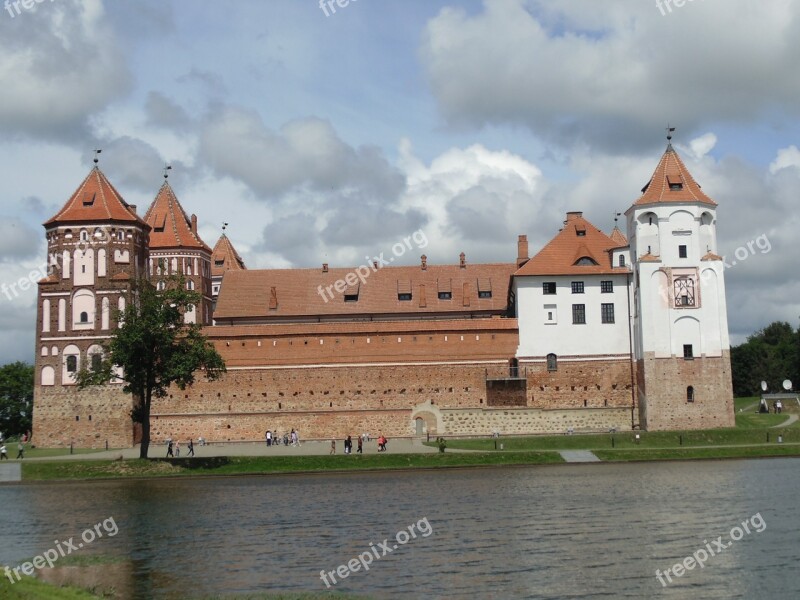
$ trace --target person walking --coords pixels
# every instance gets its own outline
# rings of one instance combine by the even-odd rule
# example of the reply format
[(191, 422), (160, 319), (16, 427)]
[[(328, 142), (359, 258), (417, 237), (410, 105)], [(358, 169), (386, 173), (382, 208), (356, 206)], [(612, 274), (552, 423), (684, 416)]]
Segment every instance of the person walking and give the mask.
[(194, 450), (193, 441), (191, 438), (188, 443), (188, 452), (187, 457), (190, 456), (194, 457), (195, 455)]
[(18, 454), (16, 458), (19, 459), (24, 459), (24, 454), (25, 446), (24, 444), (21, 440), (18, 444)]
[(272, 438), (272, 434), (270, 430), (267, 430), (265, 434), (265, 438), (267, 447), (270, 447), (271, 445)]
[(331, 442), (331, 446), (329, 454), (332, 455), (336, 454), (336, 443), (335, 439), (332, 439)]
[(350, 454), (352, 450), (352, 440), (350, 435), (349, 434), (346, 438), (344, 443), (345, 447), (345, 454)]
[(5, 444), (3, 443), (1, 444), (0, 445), (0, 460), (4, 459), (8, 460), (7, 450)]
[(166, 457), (174, 457), (173, 447), (173, 443), (171, 439), (169, 441), (168, 439), (167, 452)]
[(357, 453), (362, 454), (363, 454), (363, 441), (361, 436), (359, 436), (357, 442)]
[(179, 441), (176, 441), (175, 444), (175, 457), (180, 457), (180, 448)]

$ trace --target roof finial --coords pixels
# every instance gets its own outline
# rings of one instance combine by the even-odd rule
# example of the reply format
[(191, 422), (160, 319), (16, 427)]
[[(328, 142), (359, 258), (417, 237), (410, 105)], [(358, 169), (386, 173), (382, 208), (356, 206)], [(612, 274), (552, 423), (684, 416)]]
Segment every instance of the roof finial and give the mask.
[(222, 231), (223, 232), (222, 235), (225, 236), (225, 231), (228, 225), (228, 223), (227, 222), (223, 222)]
[(168, 176), (168, 171), (172, 169), (172, 166), (166, 163), (163, 169), (164, 173), (164, 179), (167, 180), (169, 175)]
[(672, 133), (674, 132), (676, 128), (675, 127), (671, 127), (668, 122), (668, 125), (666, 129), (667, 133), (668, 146), (671, 148)]
[(99, 157), (98, 159), (99, 154), (103, 151), (100, 149), (95, 149), (94, 152), (94, 157), (93, 161), (96, 166), (99, 162)]
[(622, 215), (622, 213), (618, 212), (614, 212), (614, 217), (615, 227), (618, 221), (618, 217)]

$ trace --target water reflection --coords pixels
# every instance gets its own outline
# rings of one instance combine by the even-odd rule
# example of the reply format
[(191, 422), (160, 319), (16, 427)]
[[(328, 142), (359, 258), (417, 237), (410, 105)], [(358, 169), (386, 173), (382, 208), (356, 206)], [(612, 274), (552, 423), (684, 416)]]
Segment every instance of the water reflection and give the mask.
[[(1, 562), (16, 564), (113, 515), (120, 530), (116, 537), (97, 540), (82, 552), (130, 557), (133, 586), (139, 598), (179, 598), (204, 595), (290, 590), (325, 591), (318, 572), (333, 569), (426, 516), (434, 531), (428, 538), (418, 537), (335, 586), (337, 591), (369, 594), (376, 597), (509, 598), (618, 598), (622, 597), (711, 598), (796, 597), (800, 592), (800, 580), (792, 570), (800, 555), (800, 518), (791, 508), (799, 488), (793, 473), (800, 465), (799, 459), (544, 467), (400, 473), (105, 482), (0, 487)], [(654, 570), (665, 570), (759, 511), (768, 525), (764, 532), (748, 535), (721, 554), (662, 589)]]

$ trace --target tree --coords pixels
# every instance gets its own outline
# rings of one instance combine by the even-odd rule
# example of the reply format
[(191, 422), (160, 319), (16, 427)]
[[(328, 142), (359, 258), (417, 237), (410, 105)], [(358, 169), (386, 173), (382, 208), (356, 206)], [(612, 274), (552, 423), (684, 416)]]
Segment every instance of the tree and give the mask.
[(32, 406), (34, 383), (34, 366), (21, 362), (15, 362), (0, 367), (0, 431), (7, 435), (21, 434), (30, 430), (32, 421)]
[(770, 391), (780, 391), (782, 381), (788, 378), (796, 385), (800, 384), (800, 329), (796, 333), (788, 322), (775, 322), (749, 336), (746, 342), (731, 349), (731, 360), (734, 395), (740, 397), (761, 394), (760, 384), (762, 380), (767, 382)]
[(122, 391), (133, 394), (135, 403), (131, 418), (142, 426), (140, 458), (147, 458), (150, 440), (150, 416), (152, 399), (165, 397), (170, 386), (175, 384), (182, 390), (193, 383), (197, 372), (202, 370), (208, 380), (217, 379), (225, 370), (224, 361), (201, 331), (201, 325), (184, 323), (184, 313), (192, 306), (199, 306), (203, 297), (197, 292), (187, 291), (183, 277), (171, 277), (164, 280), (166, 287), (161, 292), (145, 279), (138, 280), (133, 287), (129, 301), (124, 311), (117, 311), (116, 319), (121, 325), (105, 346), (104, 358), (98, 363), (89, 360), (77, 375), (78, 386), (82, 389), (95, 385), (107, 384), (117, 378), (121, 369), (125, 383)]

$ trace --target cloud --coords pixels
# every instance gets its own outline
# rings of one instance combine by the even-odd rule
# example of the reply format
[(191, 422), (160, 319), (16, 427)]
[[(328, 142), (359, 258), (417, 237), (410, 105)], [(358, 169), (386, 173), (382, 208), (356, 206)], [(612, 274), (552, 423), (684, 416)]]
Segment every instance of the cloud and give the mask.
[(57, 3), (35, 4), (35, 11), (26, 11), (12, 19), (0, 18), (0, 87), (3, 91), (3, 101), (0, 105), (0, 131), (41, 139), (70, 140), (88, 136), (89, 120), (112, 102), (126, 94), (132, 85), (130, 72), (108, 24), (102, 2), (98, 0), (61, 0)]
[(668, 119), (690, 133), (709, 121), (752, 123), (770, 109), (797, 116), (800, 79), (785, 75), (795, 70), (800, 44), (800, 6), (786, 1), (765, 4), (744, 0), (717, 2), (694, 2), (664, 17), (652, 2), (635, 3), (612, 0), (602, 3), (532, 0), (484, 0), (483, 10), (474, 15), (457, 8), (445, 8), (428, 23), (420, 50), (421, 60), (442, 115), (451, 126), (471, 129), (492, 124), (524, 125), (539, 136), (570, 149), (584, 143), (616, 153), (651, 148), (653, 135)]
[(769, 166), (770, 173), (774, 175), (779, 171), (783, 169), (787, 169), (792, 167), (800, 169), (800, 151), (794, 144), (786, 148), (778, 150), (777, 157)]
[(270, 130), (255, 111), (225, 106), (215, 108), (200, 132), (199, 155), (218, 175), (240, 180), (248, 185), (257, 197), (275, 198), (294, 189), (305, 187), (319, 191), (339, 191), (349, 188), (358, 188), (364, 192), (380, 195), (395, 196), (402, 188), (402, 177), (388, 163), (376, 147), (355, 148), (346, 144), (327, 121), (312, 117), (289, 121), (278, 131)]
[(17, 218), (0, 217), (0, 263), (15, 263), (21, 259), (27, 259), (39, 255), (42, 237), (42, 233), (35, 230)]
[(152, 91), (148, 94), (145, 106), (145, 118), (148, 125), (157, 128), (163, 128), (171, 131), (180, 132), (191, 131), (194, 124), (191, 118), (185, 110), (175, 102), (159, 92)]

